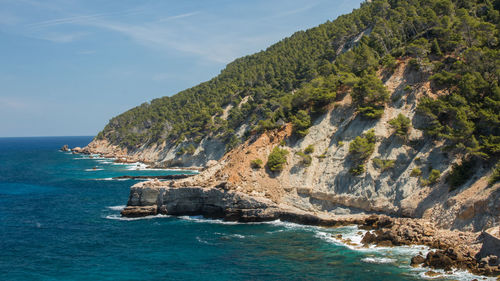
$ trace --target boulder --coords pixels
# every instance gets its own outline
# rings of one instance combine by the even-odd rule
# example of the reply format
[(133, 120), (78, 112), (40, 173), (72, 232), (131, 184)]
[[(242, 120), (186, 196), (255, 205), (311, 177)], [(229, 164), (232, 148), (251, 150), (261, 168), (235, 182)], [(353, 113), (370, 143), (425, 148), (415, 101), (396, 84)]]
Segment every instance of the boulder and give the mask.
[(67, 144), (64, 145), (59, 149), (64, 152), (69, 152), (70, 150)]
[(452, 270), (453, 262), (451, 258), (446, 255), (444, 251), (439, 250), (437, 251), (432, 251), (427, 254), (424, 264), (429, 267), (436, 269), (445, 269), (443, 270), (448, 271)]
[(425, 262), (425, 258), (423, 256), (419, 255), (412, 257), (411, 260), (410, 265), (414, 267), (418, 266), (424, 263)]

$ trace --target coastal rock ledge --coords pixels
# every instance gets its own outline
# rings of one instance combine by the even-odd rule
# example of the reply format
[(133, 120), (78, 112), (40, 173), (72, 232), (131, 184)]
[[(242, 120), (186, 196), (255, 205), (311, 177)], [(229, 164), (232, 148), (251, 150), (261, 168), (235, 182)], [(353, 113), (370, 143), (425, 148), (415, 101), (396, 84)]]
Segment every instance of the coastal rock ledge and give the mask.
[(331, 226), (338, 226), (356, 224), (363, 224), (369, 215), (327, 216), (313, 214), (288, 206), (275, 203), (267, 198), (252, 196), (237, 191), (229, 190), (224, 183), (212, 188), (194, 187), (180, 187), (168, 186), (158, 181), (152, 181), (137, 184), (131, 187), (130, 195), (127, 205), (121, 214), (126, 217), (140, 217), (159, 214), (180, 216), (185, 215), (201, 215), (208, 218), (223, 219), (227, 221), (248, 222), (258, 222), (280, 220), (308, 225)]

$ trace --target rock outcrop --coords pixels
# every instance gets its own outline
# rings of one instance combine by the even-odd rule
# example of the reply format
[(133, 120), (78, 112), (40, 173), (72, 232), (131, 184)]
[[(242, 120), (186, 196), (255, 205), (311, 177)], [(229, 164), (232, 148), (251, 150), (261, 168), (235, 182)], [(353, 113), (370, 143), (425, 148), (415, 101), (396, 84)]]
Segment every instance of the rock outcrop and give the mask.
[(190, 187), (177, 187), (165, 185), (158, 181), (137, 183), (131, 188), (130, 195), (126, 208), (120, 213), (125, 217), (137, 217), (160, 214), (171, 215), (200, 215), (210, 218), (224, 219), (228, 221), (249, 222), (256, 222), (280, 220), (308, 225), (335, 226), (358, 224), (364, 224), (369, 215), (343, 216), (328, 216), (309, 213), (293, 207), (277, 204), (267, 198), (252, 196), (240, 192), (227, 189), (225, 185), (221, 185), (216, 188)]
[[(306, 136), (300, 139), (292, 135), (292, 124), (286, 124), (279, 129), (259, 135), (252, 135), (249, 139), (225, 154), (223, 145), (207, 137), (203, 139), (192, 155), (177, 155), (178, 146), (157, 144), (138, 148), (132, 151), (111, 144), (106, 140), (95, 140), (81, 151), (85, 153), (96, 153), (122, 161), (133, 162), (139, 161), (155, 167), (199, 165), (206, 168), (198, 175), (178, 184), (184, 186), (214, 187), (223, 182), (230, 182), (232, 190), (250, 195), (268, 198), (277, 204), (285, 204), (304, 211), (327, 212), (332, 215), (340, 215), (366, 213), (379, 213), (403, 217), (424, 218), (435, 222), (441, 228), (464, 230), (478, 232), (497, 225), (500, 220), (500, 184), (488, 185), (490, 173), (487, 167), (478, 167), (468, 181), (451, 192), (445, 179), (460, 158), (443, 149), (446, 144), (424, 136), (419, 127), (422, 122), (416, 114), (418, 99), (432, 93), (427, 74), (412, 69), (406, 60), (401, 60), (391, 75), (382, 78), (394, 101), (387, 106), (382, 117), (377, 120), (367, 120), (357, 115), (350, 94), (339, 95), (339, 99), (322, 115), (317, 118)], [(349, 145), (358, 136), (371, 129), (375, 132), (376, 142), (374, 152), (367, 160), (364, 173), (355, 176), (349, 171), (355, 164), (349, 154)], [(251, 167), (251, 161), (258, 159), (265, 161), (274, 147), (284, 143), (283, 148), (289, 151), (283, 171), (275, 173), (264, 168), (256, 169)], [(412, 128), (405, 139), (395, 136), (388, 122), (400, 114), (412, 119)], [(441, 178), (433, 185), (422, 185), (422, 179), (428, 178), (431, 169), (441, 170)], [(375, 165), (374, 159), (393, 160), (393, 167), (383, 171)], [(310, 146), (314, 148), (309, 165), (304, 164), (300, 153)], [(411, 85), (411, 91), (403, 90)], [(423, 174), (414, 174), (415, 169)]]

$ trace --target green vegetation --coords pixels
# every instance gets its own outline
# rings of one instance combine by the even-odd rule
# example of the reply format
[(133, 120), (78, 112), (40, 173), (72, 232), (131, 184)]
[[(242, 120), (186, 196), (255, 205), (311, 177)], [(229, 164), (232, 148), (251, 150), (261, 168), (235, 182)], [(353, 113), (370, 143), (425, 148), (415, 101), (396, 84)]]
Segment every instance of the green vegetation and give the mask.
[(344, 144), (344, 142), (342, 141), (338, 141), (337, 145), (340, 147), (342, 147)]
[(493, 167), (493, 172), (488, 181), (490, 185), (492, 185), (500, 181), (500, 161), (499, 164), (498, 162), (494, 168)]
[(363, 164), (359, 164), (354, 167), (350, 168), (349, 173), (354, 176), (358, 176), (363, 174), (365, 171), (365, 165)]
[(411, 177), (417, 177), (421, 176), (422, 172), (421, 169), (417, 168), (416, 168), (412, 169), (412, 170), (410, 174)]
[(178, 156), (186, 154), (191, 155), (195, 154), (196, 148), (193, 144), (190, 144), (186, 147), (181, 147), (176, 153)]
[(373, 129), (371, 129), (362, 136), (363, 137), (358, 136), (351, 142), (349, 148), (349, 152), (353, 158), (355, 162), (355, 167), (351, 168), (349, 171), (351, 174), (356, 176), (361, 174), (365, 172), (365, 167), (364, 163), (370, 156), (374, 150), (376, 140)]
[[(169, 97), (162, 97), (143, 104), (113, 118), (95, 138), (106, 139), (111, 143), (134, 150), (144, 145), (164, 142), (182, 146), (179, 155), (192, 152), (185, 144), (197, 145), (206, 136), (224, 142), (228, 151), (252, 135), (281, 128), (284, 122), (292, 122), (294, 133), (299, 137), (305, 136), (316, 118), (335, 100), (350, 94), (360, 116), (367, 118), (380, 118), (389, 99), (387, 90), (377, 74), (394, 70), (399, 60), (409, 57), (412, 70), (418, 70), (431, 77), (431, 91), (440, 95), (425, 96), (420, 99), (417, 111), (422, 129), (427, 137), (444, 140), (449, 152), (466, 158), (478, 156), (491, 167), (500, 159), (500, 71), (499, 28), (500, 16), (498, 0), (374, 0), (363, 2), (358, 10), (306, 31), (300, 31), (263, 51), (236, 60), (226, 66), (217, 77)], [(356, 172), (361, 171), (361, 166), (372, 153), (375, 142), (365, 136), (356, 138), (348, 150), (358, 160)], [(410, 127), (408, 120), (398, 116), (392, 125), (399, 136), (405, 135)], [(240, 140), (234, 132), (244, 123), (248, 123), (248, 129)], [(231, 105), (227, 118), (222, 118), (222, 111)]]
[(295, 153), (302, 158), (301, 163), (302, 164), (305, 166), (310, 166), (312, 162), (312, 159), (311, 155), (305, 153), (301, 151)]
[(376, 138), (375, 140), (374, 130), (372, 129), (365, 133), (362, 137), (358, 136), (350, 143), (349, 149), (349, 153), (358, 161), (363, 162), (367, 160), (374, 150), (375, 144)]
[(295, 116), (292, 116), (292, 121), (294, 133), (301, 137), (303, 137), (308, 134), (308, 129), (311, 125), (311, 119), (309, 115), (306, 111), (302, 110), (299, 110)]
[(384, 108), (385, 104), (389, 99), (389, 94), (387, 90), (381, 80), (373, 74), (368, 74), (362, 76), (357, 84), (353, 88), (352, 96), (354, 103), (358, 105), (358, 110), (364, 117), (371, 118), (380, 118), (384, 112)]
[(305, 154), (310, 154), (314, 153), (314, 146), (312, 145), (310, 145), (306, 147), (304, 151)]
[(382, 172), (386, 171), (394, 167), (395, 163), (395, 160), (386, 159), (374, 158), (373, 161), (374, 165)]
[(411, 120), (407, 117), (400, 113), (397, 117), (389, 121), (390, 126), (394, 129), (395, 129), (395, 134), (400, 137), (404, 139), (406, 139), (409, 131), (411, 127)]
[(286, 157), (288, 153), (287, 149), (282, 149), (278, 147), (275, 147), (268, 157), (267, 164), (266, 164), (269, 169), (270, 170), (274, 172), (275, 171), (280, 171), (283, 169), (283, 165), (287, 162)]
[(421, 179), (420, 183), (424, 186), (430, 185), (428, 186), (436, 184), (439, 180), (441, 176), (441, 172), (439, 171), (440, 170), (432, 169), (429, 175), (428, 179)]
[(260, 159), (254, 159), (256, 160), (252, 160), (250, 164), (253, 169), (260, 169), (263, 165), (263, 161)]
[(474, 171), (475, 162), (473, 160), (469, 160), (467, 161), (463, 161), (460, 165), (454, 164), (452, 168), (452, 170), (449, 174), (446, 179), (446, 181), (450, 186), (450, 191), (452, 191), (464, 184), (473, 175)]

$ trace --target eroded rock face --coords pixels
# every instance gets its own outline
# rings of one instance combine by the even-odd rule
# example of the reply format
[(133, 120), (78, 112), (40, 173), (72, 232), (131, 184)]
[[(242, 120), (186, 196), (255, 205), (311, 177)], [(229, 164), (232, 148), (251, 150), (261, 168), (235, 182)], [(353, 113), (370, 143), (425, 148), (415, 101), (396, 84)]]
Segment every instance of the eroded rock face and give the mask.
[(151, 214), (186, 215), (201, 215), (212, 218), (223, 218), (229, 220), (252, 221), (257, 220), (271, 220), (276, 219), (276, 213), (271, 210), (277, 206), (270, 201), (263, 198), (259, 200), (251, 197), (245, 194), (216, 188), (184, 187), (180, 188), (164, 186), (157, 186), (154, 182), (149, 185), (137, 185), (132, 187), (127, 207), (122, 211), (122, 215), (127, 216), (140, 216), (144, 213)]
[(350, 216), (324, 217), (305, 212), (295, 208), (276, 204), (268, 198), (252, 196), (239, 192), (231, 190), (227, 184), (221, 184), (216, 188), (210, 188), (167, 185), (158, 181), (152, 181), (137, 184), (132, 187), (127, 205), (121, 214), (127, 217), (135, 217), (160, 214), (175, 215), (202, 215), (209, 218), (221, 218), (228, 221), (253, 222), (262, 221), (282, 220), (309, 225), (336, 226), (355, 224), (364, 224), (367, 215)]

